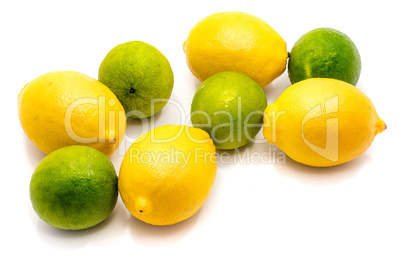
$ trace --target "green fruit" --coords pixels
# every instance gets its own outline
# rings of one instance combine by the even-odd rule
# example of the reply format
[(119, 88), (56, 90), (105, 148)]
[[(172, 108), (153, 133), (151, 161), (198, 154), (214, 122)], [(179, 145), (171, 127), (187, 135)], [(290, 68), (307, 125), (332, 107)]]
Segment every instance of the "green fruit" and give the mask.
[(110, 88), (115, 94), (124, 107), (127, 117), (132, 118), (144, 118), (152, 116), (161, 110), (166, 104), (170, 97), (173, 87), (173, 73), (170, 64), (164, 55), (156, 48), (146, 43), (138, 41), (131, 41), (117, 46), (110, 51), (101, 63), (99, 70), (98, 80)]
[(221, 72), (210, 77), (201, 84), (193, 99), (191, 107), (191, 119), (193, 126), (204, 130), (208, 132), (213, 140), (217, 149), (232, 149), (240, 147), (246, 144), (254, 138), (261, 128), (263, 121), (263, 112), (267, 105), (267, 100), (264, 92), (258, 84), (247, 76), (236, 72)]
[(307, 33), (297, 40), (292, 49), (289, 57), (288, 70), (289, 77), (292, 84), (310, 78), (331, 78), (338, 79), (356, 85), (360, 75), (361, 67), (361, 58), (356, 46), (350, 38), (343, 33), (331, 28), (318, 28)]
[(62, 148), (51, 153), (41, 161), (33, 173), (30, 184), (30, 196), (33, 207), (38, 216), (44, 221), (50, 225), (60, 229), (73, 230), (85, 229), (96, 225), (106, 219), (110, 214), (114, 208), (116, 203), (118, 194), (117, 181), (117, 176), (113, 165), (107, 157), (99, 151), (90, 147), (74, 145)]

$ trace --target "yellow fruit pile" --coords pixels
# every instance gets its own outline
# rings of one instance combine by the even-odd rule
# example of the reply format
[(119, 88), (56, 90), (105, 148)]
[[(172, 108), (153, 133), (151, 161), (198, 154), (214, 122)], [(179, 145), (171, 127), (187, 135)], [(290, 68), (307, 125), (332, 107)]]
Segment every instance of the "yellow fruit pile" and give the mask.
[[(386, 125), (378, 116), (370, 99), (356, 87), (337, 79), (311, 78), (296, 83), (285, 90), (275, 103), (268, 105), (264, 113), (263, 134), (269, 143), (275, 144), (291, 158), (306, 165), (324, 167), (338, 165), (356, 158), (366, 151), (377, 134), (385, 130)], [(154, 225), (169, 225), (187, 219), (199, 210), (208, 197), (213, 185), (216, 173), (215, 146), (209, 134), (200, 129), (182, 125), (166, 125), (151, 130), (141, 135), (126, 152), (120, 169), (118, 185), (122, 200), (127, 208), (136, 218)], [(18, 97), (18, 109), (21, 126), (31, 141), (44, 152), (48, 153), (69, 145), (84, 145), (98, 149), (108, 156), (112, 155), (122, 141), (126, 127), (126, 114), (115, 94), (106, 86), (94, 79), (76, 72), (57, 71), (45, 74), (25, 85)], [(190, 32), (183, 46), (189, 69), (201, 82), (220, 72), (231, 71), (241, 73), (253, 79), (263, 88), (285, 71), (288, 58), (286, 43), (276, 31), (260, 18), (241, 12), (224, 12), (211, 15), (201, 20)], [(126, 85), (131, 94), (142, 94)], [(147, 96), (140, 96), (148, 101)]]

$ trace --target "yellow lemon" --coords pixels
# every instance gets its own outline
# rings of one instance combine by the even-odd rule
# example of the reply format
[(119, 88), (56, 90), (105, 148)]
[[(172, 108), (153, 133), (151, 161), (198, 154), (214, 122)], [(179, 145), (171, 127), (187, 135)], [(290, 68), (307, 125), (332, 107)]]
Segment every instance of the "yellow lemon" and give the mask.
[(128, 150), (122, 162), (119, 174), (118, 188), (125, 205), (133, 216), (147, 223), (155, 225), (170, 225), (185, 220), (197, 212), (206, 200), (212, 188), (216, 173), (215, 150), (212, 140), (206, 132), (200, 129), (182, 125), (167, 125), (153, 129), (142, 135), (134, 142)]
[(263, 20), (255, 16), (241, 12), (219, 12), (206, 17), (197, 23), (190, 32), (187, 39), (184, 43), (183, 48), (186, 55), (188, 65), (193, 74), (201, 81), (217, 73), (227, 71), (232, 71), (242, 73), (248, 76), (254, 80), (262, 87), (266, 86), (285, 71), (288, 55), (286, 44), (282, 37), (270, 26)]
[(291, 158), (296, 161), (310, 166), (325, 167), (344, 163), (358, 157), (368, 149), (377, 134), (386, 129), (386, 124), (379, 117), (371, 101), (362, 91), (350, 84), (336, 79), (320, 78), (312, 78), (296, 83), (285, 90), (275, 102), (267, 107), (264, 113), (264, 126), (263, 133), (268, 142), (276, 145)]
[(18, 113), (21, 125), (24, 131), (29, 138), (38, 148), (47, 153), (69, 145), (85, 145), (95, 148), (109, 156), (117, 149), (123, 138), (126, 127), (126, 119), (124, 109), (112, 91), (100, 82), (81, 73), (70, 71), (55, 71), (43, 75), (26, 84), (18, 96)]

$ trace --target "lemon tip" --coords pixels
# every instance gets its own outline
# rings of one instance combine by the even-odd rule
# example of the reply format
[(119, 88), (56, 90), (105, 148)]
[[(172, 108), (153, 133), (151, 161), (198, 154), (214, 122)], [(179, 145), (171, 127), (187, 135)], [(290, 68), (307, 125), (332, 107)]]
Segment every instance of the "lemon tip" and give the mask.
[(381, 119), (377, 122), (376, 127), (376, 134), (380, 133), (384, 131), (388, 128), (387, 124), (382, 120)]

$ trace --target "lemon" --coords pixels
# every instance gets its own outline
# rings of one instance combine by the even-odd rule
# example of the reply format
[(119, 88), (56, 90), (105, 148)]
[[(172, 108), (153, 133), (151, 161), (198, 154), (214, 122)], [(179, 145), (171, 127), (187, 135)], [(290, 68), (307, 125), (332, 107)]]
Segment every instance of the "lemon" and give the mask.
[(255, 16), (241, 12), (219, 12), (206, 17), (197, 23), (190, 32), (183, 46), (189, 68), (192, 72), (201, 82), (213, 75), (220, 72), (229, 71), (233, 71), (245, 74), (254, 80), (262, 87), (266, 86), (285, 71), (288, 55), (285, 42), (281, 36), (270, 26), (263, 20)]
[(128, 150), (123, 160), (120, 168), (118, 185), (122, 200), (133, 216), (147, 223), (155, 225), (170, 225), (185, 220), (197, 212), (206, 200), (212, 188), (216, 173), (215, 148), (208, 134), (203, 130), (182, 125), (167, 125), (150, 130), (139, 137)]
[(33, 207), (38, 216), (48, 224), (57, 228), (68, 230), (74, 230), (85, 229), (97, 225), (108, 217), (113, 210), (117, 201), (118, 192), (117, 183), (118, 179), (113, 165), (109, 159), (102, 153), (90, 147), (77, 145), (64, 147), (53, 152), (47, 156), (39, 163), (32, 176), (30, 184), (30, 196)]
[(112, 90), (123, 105), (128, 117), (133, 118), (143, 118), (152, 116), (161, 110), (167, 104), (172, 92), (174, 81), (173, 73), (169, 62), (163, 54), (157, 49), (151, 45), (140, 41), (131, 41), (119, 45), (113, 48), (105, 57), (100, 66), (98, 79)]
[(97, 149), (109, 156), (117, 149), (123, 138), (126, 127), (126, 119), (123, 107), (111, 90), (96, 80), (80, 73), (71, 71), (57, 71), (44, 74), (25, 85), (18, 96), (18, 113), (21, 125), (24, 131), (29, 138), (38, 148), (47, 153), (69, 145), (86, 145)]
[(376, 135), (386, 129), (386, 124), (379, 117), (371, 101), (362, 91), (350, 84), (336, 79), (322, 78), (310, 78), (294, 84), (285, 90), (277, 100), (266, 108), (264, 116), (264, 126), (263, 133), (268, 142), (276, 145), (291, 158), (296, 161), (311, 166), (324, 167), (338, 165), (357, 158), (367, 150), (373, 141)]
[(288, 68), (289, 79), (293, 83), (310, 78), (331, 78), (338, 79), (356, 85), (360, 75), (361, 67), (361, 60), (359, 52), (355, 44), (346, 34), (331, 28), (317, 28), (305, 34), (296, 41), (290, 53)]

